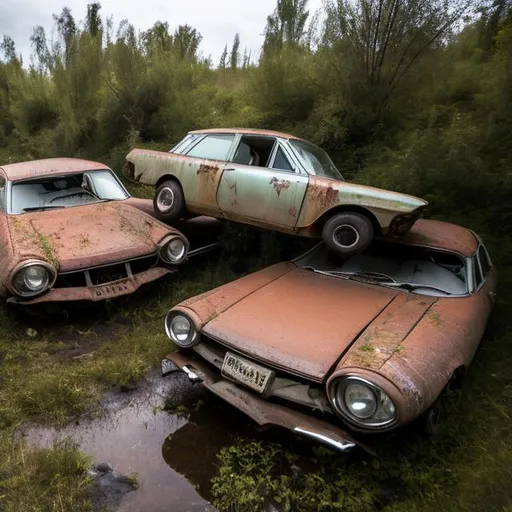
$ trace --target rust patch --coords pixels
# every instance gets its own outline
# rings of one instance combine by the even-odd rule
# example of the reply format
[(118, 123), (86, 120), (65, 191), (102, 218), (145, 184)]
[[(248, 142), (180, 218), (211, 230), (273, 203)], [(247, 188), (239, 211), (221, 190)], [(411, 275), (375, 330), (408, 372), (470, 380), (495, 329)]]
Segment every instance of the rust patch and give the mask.
[(217, 166), (213, 166), (205, 164), (201, 164), (197, 170), (196, 173), (198, 175), (205, 174), (209, 174), (207, 175), (213, 174), (219, 171), (219, 167)]
[(338, 202), (338, 197), (339, 191), (334, 189), (330, 184), (328, 187), (321, 186), (323, 185), (312, 184), (310, 189), (309, 194), (310, 203), (315, 206), (320, 210), (327, 210), (335, 206)]
[(295, 207), (291, 207), (288, 211), (288, 214), (293, 217), (296, 217), (297, 215), (297, 211)]
[(280, 196), (281, 191), (284, 190), (288, 189), (290, 186), (290, 181), (286, 180), (282, 180), (275, 177), (274, 177), (270, 180), (269, 184), (272, 184), (278, 196)]

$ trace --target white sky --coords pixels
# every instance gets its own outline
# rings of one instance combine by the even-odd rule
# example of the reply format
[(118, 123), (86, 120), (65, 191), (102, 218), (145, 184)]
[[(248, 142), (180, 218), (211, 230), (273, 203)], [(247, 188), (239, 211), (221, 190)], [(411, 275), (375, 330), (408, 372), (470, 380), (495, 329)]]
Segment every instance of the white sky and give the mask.
[[(204, 56), (211, 55), (214, 65), (216, 65), (226, 43), (229, 49), (236, 33), (240, 33), (242, 53), (246, 47), (255, 58), (262, 44), (266, 18), (275, 8), (277, 0), (110, 0), (100, 0), (102, 7), (100, 12), (103, 19), (110, 15), (114, 16), (114, 33), (120, 21), (125, 18), (135, 26), (136, 30), (146, 30), (157, 21), (168, 22), (171, 30), (181, 24), (188, 24), (199, 31), (203, 37), (200, 49)], [(48, 39), (50, 39), (53, 22), (52, 14), (59, 14), (63, 7), (69, 7), (77, 23), (85, 18), (87, 5), (95, 0), (0, 0), (0, 38), (7, 34), (14, 39), (18, 53), (22, 53), (25, 65), (29, 64), (29, 58), (31, 53), (30, 38), (34, 26), (41, 25), (46, 29)], [(322, 0), (309, 0), (310, 17), (322, 4)]]

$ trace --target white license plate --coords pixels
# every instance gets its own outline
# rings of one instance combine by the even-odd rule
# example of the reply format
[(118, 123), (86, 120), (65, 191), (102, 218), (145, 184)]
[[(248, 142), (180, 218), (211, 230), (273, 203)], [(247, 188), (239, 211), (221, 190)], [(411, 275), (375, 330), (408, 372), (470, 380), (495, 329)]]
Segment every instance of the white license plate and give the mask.
[(260, 393), (264, 393), (274, 376), (275, 372), (252, 362), (230, 352), (226, 352), (222, 367), (221, 373), (225, 377), (240, 383)]

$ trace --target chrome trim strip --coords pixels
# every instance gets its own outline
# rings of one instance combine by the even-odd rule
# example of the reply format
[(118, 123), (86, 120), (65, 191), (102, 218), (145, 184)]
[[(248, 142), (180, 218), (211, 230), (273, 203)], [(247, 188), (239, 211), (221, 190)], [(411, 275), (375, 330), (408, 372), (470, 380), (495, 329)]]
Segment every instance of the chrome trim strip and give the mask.
[(188, 258), (202, 254), (210, 251), (220, 246), (220, 242), (216, 242), (211, 244), (210, 244), (190, 251), (187, 256)]
[(315, 432), (309, 431), (300, 427), (295, 427), (293, 431), (302, 434), (324, 443), (342, 452), (345, 452), (354, 448), (356, 444), (351, 442), (343, 443), (330, 438), (322, 434)]

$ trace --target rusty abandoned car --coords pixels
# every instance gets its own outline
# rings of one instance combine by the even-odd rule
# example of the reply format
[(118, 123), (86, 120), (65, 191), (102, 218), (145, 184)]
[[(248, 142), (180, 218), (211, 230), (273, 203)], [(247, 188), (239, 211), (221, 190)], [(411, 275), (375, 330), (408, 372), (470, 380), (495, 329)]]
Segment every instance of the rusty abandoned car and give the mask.
[(365, 249), (377, 235), (403, 235), (409, 230), (427, 204), (424, 200), (411, 196), (347, 182), (343, 178), (325, 151), (304, 140), (284, 133), (250, 129), (212, 129), (191, 132), (168, 153), (150, 150), (134, 149), (126, 157), (127, 173), (142, 184), (155, 186), (154, 209), (161, 219), (170, 220), (193, 214), (202, 214), (301, 236), (322, 238), (331, 250), (344, 255), (355, 254)]
[(202, 382), (206, 388), (247, 414), (261, 426), (280, 426), (345, 451), (362, 442), (359, 435), (388, 431), (419, 419), (428, 430), (436, 429), (439, 418), (439, 398), (448, 386), (459, 380), (470, 364), (480, 343), (495, 300), (496, 273), (483, 242), (470, 230), (441, 221), (419, 220), (405, 236), (398, 238), (379, 238), (363, 253), (346, 258), (339, 257), (320, 244), (296, 260), (277, 264), (185, 301), (170, 310), (165, 319), (166, 334), (182, 351), (169, 354), (162, 364), (163, 374), (184, 370), (191, 380)]
[(21, 304), (83, 300), (98, 301), (132, 293), (141, 286), (156, 280), (169, 273), (187, 257), (188, 241), (180, 232), (155, 219), (147, 213), (152, 211), (151, 201), (131, 197), (113, 172), (103, 164), (84, 160), (67, 158), (63, 159), (50, 159), (0, 166), (0, 235), (1, 239), (0, 296), (7, 298), (8, 302)]

